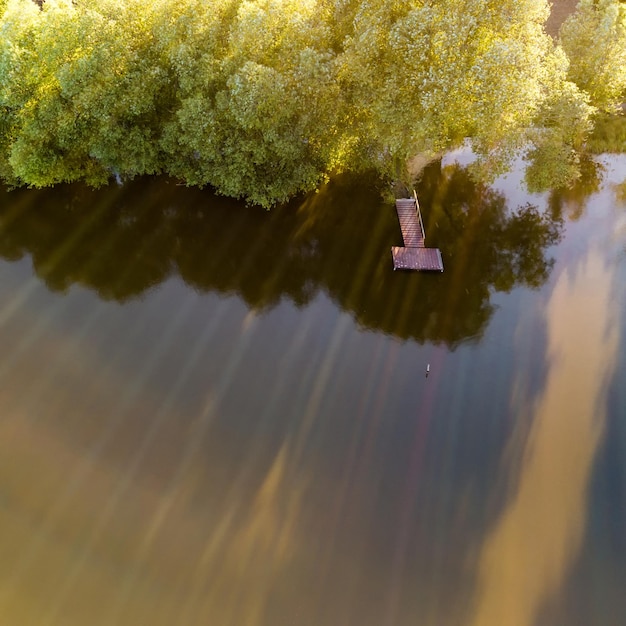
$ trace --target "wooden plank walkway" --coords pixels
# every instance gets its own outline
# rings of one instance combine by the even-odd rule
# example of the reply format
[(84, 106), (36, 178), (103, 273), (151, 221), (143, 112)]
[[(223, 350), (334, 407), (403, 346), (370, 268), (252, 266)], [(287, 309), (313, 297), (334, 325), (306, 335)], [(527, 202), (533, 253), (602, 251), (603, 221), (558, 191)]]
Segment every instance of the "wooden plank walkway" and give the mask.
[(414, 191), (414, 198), (405, 198), (396, 200), (396, 208), (404, 242), (404, 247), (392, 247), (392, 254), (394, 269), (425, 271), (438, 271), (443, 272), (443, 263), (440, 250), (435, 248), (425, 248), (425, 234), (416, 193)]
[(405, 247), (413, 248), (425, 246), (425, 234), (417, 215), (415, 199), (405, 198), (396, 200), (396, 208), (404, 242)]

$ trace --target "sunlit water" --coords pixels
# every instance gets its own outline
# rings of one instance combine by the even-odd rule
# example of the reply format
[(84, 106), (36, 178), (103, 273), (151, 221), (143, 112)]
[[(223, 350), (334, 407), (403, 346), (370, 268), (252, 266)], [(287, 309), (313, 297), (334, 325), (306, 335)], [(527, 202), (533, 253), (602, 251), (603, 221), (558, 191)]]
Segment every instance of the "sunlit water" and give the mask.
[[(0, 204), (0, 623), (18, 626), (134, 625), (304, 626), (618, 626), (626, 620), (626, 194), (626, 157), (602, 158), (604, 171), (567, 194), (527, 195), (516, 171), (490, 188), (475, 186), (461, 166), (463, 152), (427, 169), (419, 187), (429, 243), (443, 249), (444, 275), (393, 273), (390, 247), (402, 243), (393, 205), (368, 178), (337, 179), (316, 194), (269, 213), (163, 181), (143, 181), (95, 192), (78, 187), (2, 193)], [(536, 206), (514, 217), (516, 207)]]

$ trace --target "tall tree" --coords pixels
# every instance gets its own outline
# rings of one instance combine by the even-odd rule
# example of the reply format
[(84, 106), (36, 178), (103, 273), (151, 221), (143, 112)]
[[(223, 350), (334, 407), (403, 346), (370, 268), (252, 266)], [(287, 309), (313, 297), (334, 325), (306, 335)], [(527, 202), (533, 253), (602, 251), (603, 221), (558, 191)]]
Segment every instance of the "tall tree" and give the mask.
[(346, 76), (358, 94), (357, 102), (367, 113), (374, 133), (385, 144), (388, 151), (404, 158), (423, 151), (438, 152), (459, 144), (466, 138), (472, 138), (475, 149), (497, 166), (499, 156), (509, 156), (511, 148), (520, 146), (526, 139), (526, 132), (545, 99), (558, 84), (563, 68), (554, 59), (555, 49), (542, 27), (549, 10), (544, 0), (501, 1), (467, 0), (390, 2), (386, 0), (368, 0), (361, 4), (355, 20), (355, 30), (347, 49)]
[(168, 89), (168, 77), (164, 68), (154, 58), (155, 49), (152, 43), (153, 10), (144, 8), (140, 2), (103, 2), (96, 11), (80, 4), (76, 6), (69, 0), (49, 0), (40, 12), (27, 0), (12, 0), (1, 27), (9, 36), (1, 43), (0, 56), (4, 61), (3, 74), (9, 76), (1, 93), (1, 102), (10, 113), (12, 133), (8, 149), (8, 161), (16, 178), (30, 185), (43, 186), (59, 182), (84, 179), (93, 184), (105, 182), (114, 171), (132, 175), (159, 172), (158, 135), (166, 110), (161, 100)]
[(626, 4), (617, 0), (580, 0), (576, 10), (564, 23), (560, 31), (560, 42), (567, 54), (569, 61), (568, 77), (590, 96), (593, 105), (604, 111), (613, 111), (621, 104), (626, 95)]
[[(225, 4), (220, 26), (203, 39), (204, 52), (198, 57), (193, 47), (185, 48), (186, 61), (177, 60), (177, 66), (185, 69), (180, 79), (182, 99), (176, 118), (167, 130), (167, 146), (176, 156), (171, 162), (171, 172), (195, 184), (211, 184), (223, 193), (234, 196), (243, 196), (262, 204), (285, 200), (294, 194), (315, 187), (329, 168), (342, 137), (338, 124), (341, 113), (341, 92), (335, 80), (335, 58), (329, 47), (331, 32), (315, 1), (283, 0), (263, 0), (241, 3), (234, 12), (231, 4)], [(200, 69), (189, 76), (186, 70), (189, 64)]]

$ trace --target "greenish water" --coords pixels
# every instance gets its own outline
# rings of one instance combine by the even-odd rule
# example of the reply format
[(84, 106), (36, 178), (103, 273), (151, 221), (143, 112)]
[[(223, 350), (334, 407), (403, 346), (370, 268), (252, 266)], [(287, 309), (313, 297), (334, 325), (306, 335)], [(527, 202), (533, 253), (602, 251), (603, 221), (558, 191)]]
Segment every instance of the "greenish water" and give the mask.
[(94, 192), (79, 186), (0, 194), (0, 618), (3, 624), (29, 625), (404, 626), (618, 626), (626, 614), (626, 302), (626, 246), (625, 157), (602, 157), (600, 169), (589, 164), (583, 182), (567, 194), (527, 195), (516, 171), (490, 188), (475, 185), (461, 165), (467, 155), (461, 153), (428, 167), (418, 188), (430, 245), (441, 247), (446, 271), (441, 276), (392, 272), (390, 247), (402, 243), (393, 205), (369, 177), (339, 178), (313, 195), (269, 213), (161, 180), (143, 180)]

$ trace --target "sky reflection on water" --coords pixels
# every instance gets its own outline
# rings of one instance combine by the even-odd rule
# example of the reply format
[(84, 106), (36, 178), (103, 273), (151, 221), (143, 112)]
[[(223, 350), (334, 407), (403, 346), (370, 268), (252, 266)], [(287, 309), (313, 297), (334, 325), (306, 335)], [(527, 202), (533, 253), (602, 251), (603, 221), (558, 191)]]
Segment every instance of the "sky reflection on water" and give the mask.
[[(0, 620), (16, 625), (215, 624), (222, 626), (367, 626), (616, 625), (624, 611), (626, 547), (618, 530), (626, 526), (626, 366), (623, 331), (626, 326), (624, 208), (616, 199), (616, 185), (626, 178), (626, 159), (606, 161), (607, 179), (571, 218), (566, 198), (521, 196), (515, 173), (491, 190), (473, 185), (461, 168), (436, 165), (426, 173), (419, 190), (432, 239), (447, 255), (444, 276), (400, 276), (392, 272), (389, 250), (400, 234), (392, 210), (373, 185), (344, 181), (270, 216), (200, 193), (148, 184), (104, 193), (64, 190), (5, 196), (1, 214), (0, 321)], [(509, 219), (509, 210), (528, 202), (552, 212), (551, 220)], [(241, 233), (253, 239), (251, 256), (232, 254)]]
[(614, 269), (606, 265), (601, 251), (590, 249), (587, 257), (579, 260), (579, 266), (562, 271), (547, 304), (546, 316), (548, 344), (547, 348), (548, 370), (544, 388), (534, 403), (529, 435), (523, 440), (523, 449), (514, 455), (521, 459), (511, 497), (495, 526), (488, 532), (479, 560), (479, 598), (473, 624), (484, 626), (512, 623), (522, 626), (532, 626), (543, 603), (558, 591), (579, 553), (586, 525), (588, 492), (594, 460), (605, 431), (607, 390), (614, 373), (620, 341), (616, 320), (615, 283)]

